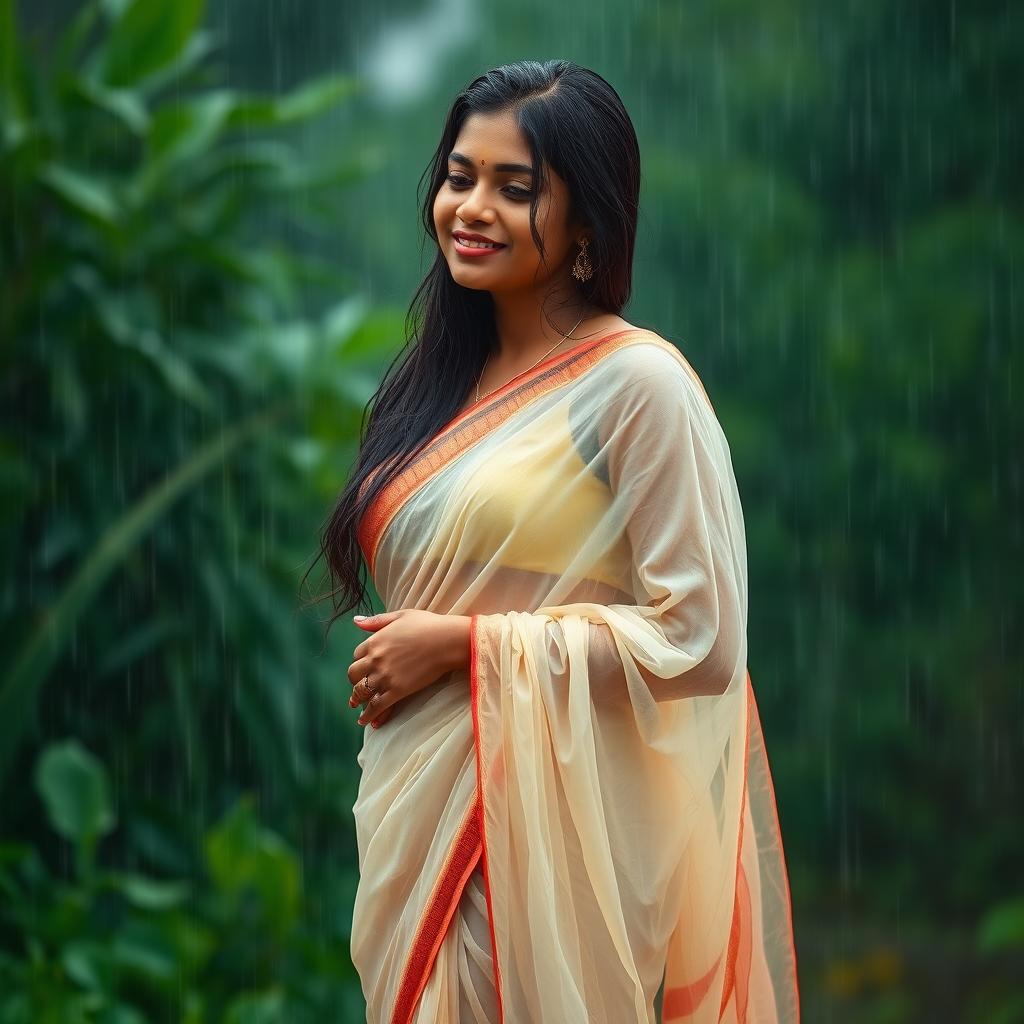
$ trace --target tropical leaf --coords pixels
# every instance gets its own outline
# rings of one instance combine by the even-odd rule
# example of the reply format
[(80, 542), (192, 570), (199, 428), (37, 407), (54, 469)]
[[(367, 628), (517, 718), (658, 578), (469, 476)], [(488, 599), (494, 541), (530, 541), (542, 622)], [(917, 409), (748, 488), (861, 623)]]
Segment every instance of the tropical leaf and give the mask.
[(130, 86), (169, 66), (183, 54), (205, 11), (205, 0), (174, 0), (173, 4), (150, 0), (134, 0), (119, 12), (111, 33), (102, 47), (101, 72), (103, 80), (110, 86)]
[(88, 846), (114, 827), (115, 819), (106, 772), (99, 760), (74, 739), (50, 745), (40, 757), (35, 772), (36, 787), (44, 801), (51, 826), (69, 841)]
[(288, 403), (279, 403), (223, 431), (195, 452), (110, 526), (13, 659), (12, 666), (0, 685), (0, 781), (4, 775), (23, 736), (25, 726), (52, 665), (68, 643), (78, 620), (110, 575), (144, 534), (153, 528), (174, 502), (213, 468), (221, 464), (238, 446), (258, 433), (286, 411)]
[(234, 128), (277, 127), (310, 119), (328, 110), (342, 100), (352, 98), (365, 90), (365, 83), (353, 77), (337, 75), (318, 79), (281, 97), (253, 97), (240, 100), (233, 109), (230, 120)]

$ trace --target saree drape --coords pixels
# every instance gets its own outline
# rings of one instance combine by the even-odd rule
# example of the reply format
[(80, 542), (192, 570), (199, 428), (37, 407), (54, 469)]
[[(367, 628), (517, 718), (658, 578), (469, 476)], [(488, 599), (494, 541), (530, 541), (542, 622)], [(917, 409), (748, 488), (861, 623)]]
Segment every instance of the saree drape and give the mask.
[(471, 662), (401, 702), (383, 728), (364, 730), (355, 818), (360, 874), (353, 914), (351, 953), (366, 998), (368, 1023), (616, 1024), (681, 1021), (703, 1024), (790, 1024), (800, 1019), (790, 894), (772, 782), (747, 663), (747, 569), (743, 516), (727, 440), (698, 374), (674, 345), (649, 330), (624, 330), (586, 341), (541, 363), (467, 409), (442, 429), (377, 497), (359, 526), (359, 543), (386, 609), (410, 607), (471, 616)]

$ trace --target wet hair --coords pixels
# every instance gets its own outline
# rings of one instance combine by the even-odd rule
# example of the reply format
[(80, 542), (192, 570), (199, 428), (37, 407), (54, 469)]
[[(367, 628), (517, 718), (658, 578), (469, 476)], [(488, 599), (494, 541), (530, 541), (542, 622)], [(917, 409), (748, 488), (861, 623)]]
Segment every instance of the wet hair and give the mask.
[(438, 239), (433, 216), (434, 201), (448, 174), (448, 159), (464, 123), (471, 114), (512, 114), (526, 141), (540, 187), (533, 189), (530, 204), (531, 233), (543, 261), (544, 247), (536, 225), (537, 198), (547, 184), (549, 167), (568, 185), (570, 221), (587, 229), (593, 274), (585, 283), (574, 281), (582, 301), (618, 315), (630, 296), (640, 190), (640, 154), (634, 127), (616, 90), (600, 74), (566, 60), (518, 61), (499, 66), (474, 79), (456, 97), (447, 116), (439, 144), (418, 183), (430, 182), (422, 207), (422, 224), (439, 249), (431, 267), (415, 292), (406, 317), (407, 343), (396, 355), (364, 411), (357, 461), (320, 535), (320, 550), (302, 580), (323, 557), (331, 576), (330, 589), (334, 612), (326, 627), (355, 606), (370, 612), (365, 583), (365, 566), (356, 528), (379, 492), (461, 408), (497, 340), (493, 299), (489, 291), (464, 287), (454, 280)]

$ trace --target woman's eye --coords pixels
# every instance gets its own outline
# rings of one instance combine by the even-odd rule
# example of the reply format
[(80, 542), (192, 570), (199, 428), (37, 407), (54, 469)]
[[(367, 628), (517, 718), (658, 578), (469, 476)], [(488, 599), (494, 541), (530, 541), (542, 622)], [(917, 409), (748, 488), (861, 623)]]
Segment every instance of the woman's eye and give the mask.
[[(460, 175), (454, 174), (448, 174), (447, 179), (453, 187), (464, 187), (472, 184), (471, 180)], [(528, 197), (532, 194), (530, 190), (511, 185), (506, 187), (505, 191), (515, 198), (523, 198)]]

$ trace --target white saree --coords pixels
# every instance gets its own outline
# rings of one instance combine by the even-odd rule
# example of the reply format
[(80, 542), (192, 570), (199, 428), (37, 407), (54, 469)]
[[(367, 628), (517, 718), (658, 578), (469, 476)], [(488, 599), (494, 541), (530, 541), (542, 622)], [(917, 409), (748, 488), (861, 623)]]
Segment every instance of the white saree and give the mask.
[(800, 1018), (789, 889), (771, 777), (747, 664), (747, 571), (743, 517), (728, 444), (699, 377), (675, 346), (648, 330), (627, 330), (587, 340), (521, 374), (450, 421), (379, 495), (358, 529), (360, 545), (386, 610), (408, 607), (472, 616), (471, 662), (401, 702), (381, 729), (365, 728), (354, 814), (361, 876), (354, 905), (351, 953), (363, 987), (369, 1024), (611, 1024), (685, 1021), (700, 1024), (792, 1024)]

